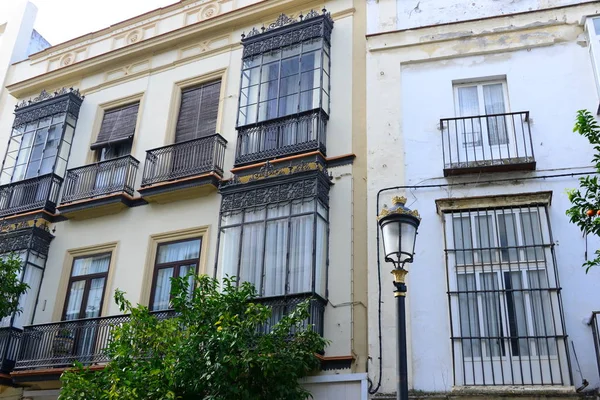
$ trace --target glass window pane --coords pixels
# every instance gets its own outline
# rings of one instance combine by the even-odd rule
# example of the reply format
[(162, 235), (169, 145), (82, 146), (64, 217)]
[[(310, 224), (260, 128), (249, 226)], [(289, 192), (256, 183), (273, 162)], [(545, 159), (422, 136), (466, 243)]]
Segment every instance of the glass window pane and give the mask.
[(170, 299), (171, 283), (171, 279), (174, 275), (174, 267), (170, 267), (168, 268), (163, 268), (158, 270), (156, 280), (153, 297), (152, 311), (166, 310), (170, 308)]
[(96, 278), (91, 280), (90, 284), (90, 288), (88, 293), (87, 300), (84, 318), (94, 318), (99, 317), (101, 312), (102, 298), (104, 292), (105, 278), (103, 277), (101, 278)]
[(300, 44), (297, 44), (289, 46), (283, 48), (283, 51), (282, 58), (287, 58), (291, 56), (297, 55), (299, 54), (301, 45)]
[(260, 101), (264, 101), (272, 99), (277, 99), (278, 93), (278, 81), (272, 81), (260, 85)]
[(292, 218), (290, 224), (289, 266), (289, 276), (288, 274), (289, 284), (288, 293), (304, 293), (312, 291), (313, 269), (313, 250), (314, 218), (311, 214), (307, 216), (297, 217)]
[(498, 214), (498, 231), (500, 242), (502, 262), (514, 262), (518, 261), (518, 253), (516, 247), (517, 243), (514, 213)]
[(322, 218), (317, 218), (317, 229), (316, 233), (317, 235), (316, 246), (317, 244), (316, 253), (316, 278), (315, 291), (319, 294), (324, 297), (326, 296), (326, 283), (327, 261), (328, 252), (327, 223)]
[(457, 285), (459, 293), (458, 297), (459, 303), (460, 325), (460, 336), (467, 337), (470, 339), (462, 339), (462, 345), (463, 355), (466, 357), (477, 357), (481, 356), (481, 341), (476, 338), (480, 336), (479, 321), (479, 316), (477, 304), (477, 298), (474, 292), (476, 288), (475, 283), (475, 278), (474, 274), (459, 274), (457, 277)]
[(25, 131), (28, 132), (35, 130), (37, 128), (37, 124), (38, 122), (36, 119), (36, 121), (28, 123), (25, 128)]
[[(29, 288), (26, 293), (21, 296), (19, 300), (19, 306), (23, 312), (15, 315), (15, 319), (13, 325), (18, 328), (21, 328), (25, 325), (31, 324), (37, 298), (40, 287), (42, 276), (42, 269), (29, 265), (27, 265), (25, 272), (23, 276), (23, 281), (29, 285)], [(34, 256), (30, 254), (29, 259), (31, 260)]]
[(302, 73), (301, 77), (300, 88), (301, 91), (304, 91), (320, 87), (320, 70), (319, 69), (315, 70), (311, 70), (307, 72)]
[(229, 212), (231, 213), (227, 213), (223, 214), (221, 221), (221, 225), (224, 227), (225, 226), (237, 224), (241, 223), (243, 214), (242, 212)]
[[(485, 108), (485, 115), (491, 115), (502, 114), (506, 112), (504, 101), (504, 94), (503, 85), (499, 83), (497, 84), (483, 85), (483, 92)], [(502, 116), (486, 117), (487, 126), (488, 130), (489, 144), (494, 145), (504, 144), (508, 143), (508, 136), (506, 123), (506, 119)]]
[(317, 52), (305, 53), (302, 55), (301, 64), (301, 71), (303, 72), (310, 71), (314, 69), (320, 69), (321, 65), (321, 51), (315, 51)]
[(297, 93), (299, 89), (299, 75), (294, 75), (290, 76), (281, 79), (279, 90), (279, 96), (284, 96), (292, 94)]
[(262, 293), (262, 274), (264, 247), (264, 243), (265, 235), (263, 222), (256, 224), (245, 224), (243, 230), (240, 276), (240, 280), (244, 282), (249, 282), (253, 284), (259, 294)]
[(267, 208), (267, 218), (275, 218), (288, 216), (290, 213), (290, 205), (288, 204), (276, 204), (274, 205), (269, 205)]
[(279, 103), (279, 108), (278, 112), (279, 116), (284, 116), (296, 113), (298, 110), (298, 94), (293, 95), (280, 98)]
[[(192, 273), (196, 271), (196, 267), (195, 263), (190, 265), (184, 266), (180, 266), (179, 271), (179, 277), (185, 277), (190, 273)], [(190, 275), (187, 282), (188, 284), (188, 294), (187, 299), (191, 299), (193, 294), (194, 282), (195, 278), (194, 275)]]
[(260, 79), (259, 80), (260, 72), (260, 67), (256, 67), (248, 70), (244, 70), (242, 73), (242, 88), (258, 84)]
[[(534, 336), (554, 336), (556, 332), (552, 317), (553, 312), (550, 295), (550, 292), (546, 290), (531, 290), (531, 309), (533, 324)], [(548, 289), (548, 280), (546, 272), (543, 270), (527, 271), (529, 288), (534, 289)], [(556, 344), (556, 339), (544, 339), (540, 338), (532, 341), (537, 350), (537, 354), (543, 356), (552, 355), (556, 355), (557, 351)]]
[(244, 69), (248, 69), (260, 65), (261, 57), (259, 56), (254, 56), (256, 57), (249, 58), (244, 60), (242, 68)]
[(307, 41), (303, 42), (302, 47), (303, 45), (303, 52), (305, 53), (312, 50), (316, 50), (321, 48), (321, 45), (322, 39), (318, 38), (320, 39), (314, 39)]
[(270, 62), (274, 61), (278, 61), (281, 57), (281, 52), (278, 50), (274, 50), (263, 54), (263, 65)]
[(103, 273), (107, 272), (109, 267), (111, 255), (106, 253), (105, 255), (91, 256), (83, 258), (78, 258), (74, 260), (71, 276), (78, 276), (94, 274)]
[(72, 282), (69, 290), (68, 295), (67, 307), (65, 313), (65, 320), (69, 320), (78, 319), (80, 315), (81, 307), (83, 300), (83, 296), (85, 288), (85, 280), (81, 280)]
[(484, 346), (487, 352), (487, 356), (500, 356), (503, 351), (503, 344), (499, 338), (502, 336), (502, 320), (500, 312), (500, 291), (497, 273), (482, 273), (479, 275), (480, 283), (480, 288), (483, 292), (480, 297), (482, 306), (482, 321), (483, 329), (487, 338), (484, 342)]
[(268, 119), (277, 118), (277, 100), (275, 99), (273, 100), (267, 101), (259, 103), (259, 121), (263, 121)]
[(469, 217), (453, 217), (452, 221), (453, 223), (453, 235), (456, 260), (457, 265), (473, 264), (473, 251), (465, 251), (473, 248), (472, 245), (471, 221)]
[(319, 106), (319, 95), (321, 91), (320, 89), (314, 89), (314, 90), (302, 92), (300, 98), (300, 111), (304, 111), (311, 110)]
[(61, 123), (65, 121), (65, 116), (67, 115), (63, 113), (63, 114), (54, 115), (52, 119), (52, 124), (57, 124)]
[(157, 264), (160, 264), (172, 262), (198, 259), (200, 253), (201, 239), (193, 239), (175, 243), (163, 244), (158, 247)]
[(300, 61), (300, 57), (296, 56), (281, 61), (281, 69), (280, 74), (281, 78), (293, 75), (297, 75), (299, 73)]
[(264, 82), (276, 80), (280, 79), (279, 78), (279, 72), (280, 64), (279, 62), (275, 62), (273, 63), (265, 64), (262, 68), (261, 83)]
[(475, 228), (474, 234), (477, 245), (476, 247), (484, 250), (476, 251), (477, 262), (489, 263), (492, 259), (492, 250), (489, 248), (494, 247), (495, 240), (494, 239), (495, 233), (492, 227), (492, 219), (491, 215), (477, 215), (474, 220), (475, 224), (474, 228)]
[(263, 292), (263, 296), (273, 296), (285, 294), (286, 272), (286, 259), (288, 244), (288, 221), (286, 219), (267, 222), (266, 240), (265, 247), (265, 272)]
[(41, 119), (40, 118), (38, 128), (46, 127), (50, 125), (52, 117), (46, 117)]
[(544, 260), (544, 250), (542, 246), (542, 236), (540, 222), (538, 213), (534, 211), (530, 212), (521, 212), (521, 220), (523, 235), (524, 246), (536, 246), (534, 247), (527, 247), (526, 252), (526, 258), (531, 261), (536, 260)]
[(510, 344), (513, 355), (529, 355), (529, 344), (527, 339), (517, 339), (517, 337), (527, 336), (527, 320), (524, 295), (522, 289), (524, 290), (521, 271), (504, 272), (504, 281), (506, 292), (506, 302), (508, 317)]

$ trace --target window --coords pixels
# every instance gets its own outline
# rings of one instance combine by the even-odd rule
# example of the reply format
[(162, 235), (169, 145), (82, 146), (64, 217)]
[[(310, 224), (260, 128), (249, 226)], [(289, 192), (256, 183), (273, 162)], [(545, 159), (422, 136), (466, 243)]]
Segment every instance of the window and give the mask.
[[(199, 264), (201, 244), (201, 238), (191, 239), (159, 244), (156, 258), (150, 302), (150, 310), (155, 311), (166, 310), (170, 308), (171, 293), (171, 278), (178, 277), (185, 277), (191, 272), (197, 273)], [(189, 284), (190, 290), (193, 286), (193, 280), (190, 276)]]
[(507, 122), (505, 116), (500, 114), (504, 114), (508, 112), (508, 105), (506, 87), (506, 82), (487, 82), (476, 84), (465, 84), (455, 85), (455, 98), (456, 112), (458, 117), (487, 116), (482, 119), (478, 118), (469, 120), (462, 128), (465, 146), (490, 146), (505, 145), (509, 142)]
[(323, 297), (326, 297), (326, 279), (328, 216), (328, 210), (320, 201), (313, 198), (295, 200), (291, 202), (271, 204), (259, 209), (248, 209), (241, 212), (227, 212), (222, 214), (221, 229), (221, 242), (222, 272), (224, 276), (237, 276), (240, 281), (246, 281), (254, 284), (260, 297), (280, 296), (293, 294), (316, 293)]
[(72, 320), (84, 318), (95, 318), (101, 315), (106, 283), (111, 257), (110, 253), (82, 257), (74, 259), (70, 279), (68, 285), (67, 294), (63, 316), (63, 320)]
[(329, 47), (319, 38), (273, 50), (244, 60), (243, 64), (238, 125), (242, 126), (315, 109), (321, 107), (328, 113), (329, 95)]
[(566, 336), (562, 327), (559, 293), (546, 208), (542, 206), (513, 207), (455, 211), (445, 214), (448, 254), (449, 290), (455, 358), (455, 373), (464, 385), (540, 384), (566, 384), (568, 380), (568, 368), (566, 362)]
[(218, 113), (219, 101), (221, 85), (221, 80), (182, 90), (180, 109), (176, 127), (175, 138), (175, 142), (178, 143), (212, 135), (216, 133), (216, 125)]
[(103, 161), (131, 154), (130, 153), (136, 126), (139, 107), (139, 102), (136, 103), (130, 104), (105, 111), (99, 133), (96, 142), (91, 145), (91, 149), (96, 151), (96, 157), (97, 161)]

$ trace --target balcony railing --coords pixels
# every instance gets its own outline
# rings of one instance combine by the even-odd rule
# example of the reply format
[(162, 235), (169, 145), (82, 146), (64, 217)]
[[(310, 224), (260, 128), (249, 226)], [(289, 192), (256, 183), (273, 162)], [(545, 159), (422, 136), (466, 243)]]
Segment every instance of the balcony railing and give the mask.
[(509, 113), (441, 119), (440, 124), (442, 135), (444, 170), (444, 176), (459, 174), (482, 172), (490, 170), (500, 170), (535, 169), (535, 163), (529, 117), (529, 111)]
[(143, 174), (142, 186), (199, 175), (211, 172), (215, 172), (222, 176), (224, 163), (225, 151), (227, 142), (220, 134), (215, 134), (210, 136), (191, 140), (162, 147), (147, 151), (146, 161)]
[(593, 311), (590, 319), (589, 324), (592, 329), (594, 345), (599, 376), (600, 376), (600, 311)]
[(3, 217), (39, 209), (43, 209), (53, 213), (55, 210), (58, 199), (62, 178), (52, 174), (45, 175), (16, 182), (5, 185), (0, 187), (0, 217)]
[(272, 312), (270, 320), (262, 329), (263, 332), (269, 332), (272, 327), (285, 315), (291, 312), (302, 302), (307, 299), (311, 299), (309, 310), (310, 316), (304, 323), (304, 329), (309, 325), (313, 325), (313, 330), (323, 336), (324, 332), (324, 313), (327, 302), (319, 296), (311, 293), (305, 293), (283, 296), (260, 298), (256, 299), (255, 301), (271, 308)]
[[(107, 317), (91, 318), (28, 326), (23, 329), (21, 346), (21, 350), (15, 366), (16, 370), (39, 368), (51, 368), (71, 366), (77, 360), (85, 365), (109, 362), (104, 350), (110, 341), (112, 329), (130, 320), (130, 315), (118, 315)], [(173, 315), (173, 311), (161, 311), (153, 313), (157, 318), (168, 318)]]
[(239, 165), (262, 161), (278, 157), (287, 156), (309, 151), (321, 151), (324, 155), (326, 151), (326, 132), (327, 116), (321, 109), (294, 115), (238, 128), (238, 136), (235, 165)]
[(13, 370), (19, 350), (19, 346), (22, 333), (22, 330), (12, 327), (4, 327), (0, 329), (0, 373), (9, 373)]
[(133, 197), (135, 182), (139, 161), (130, 155), (100, 162), (73, 169), (68, 170), (65, 182), (65, 189), (61, 203), (65, 203), (123, 192)]

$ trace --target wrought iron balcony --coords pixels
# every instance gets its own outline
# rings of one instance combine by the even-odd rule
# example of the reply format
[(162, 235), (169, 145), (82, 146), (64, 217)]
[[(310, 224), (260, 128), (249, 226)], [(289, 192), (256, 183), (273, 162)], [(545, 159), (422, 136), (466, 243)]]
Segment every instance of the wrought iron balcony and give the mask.
[(4, 327), (0, 329), (0, 373), (9, 373), (13, 370), (18, 353), (22, 330), (12, 327)]
[(55, 211), (61, 185), (63, 180), (56, 175), (52, 174), (45, 175), (16, 182), (5, 185), (0, 187), (0, 217), (8, 216), (35, 210), (45, 210), (51, 213)]
[(88, 165), (81, 167), (68, 170), (65, 182), (65, 188), (61, 204), (87, 199), (92, 199), (100, 196), (104, 196), (117, 193), (125, 193), (133, 197), (135, 182), (139, 161), (130, 155), (121, 157)]
[(309, 325), (313, 325), (313, 330), (323, 336), (324, 332), (324, 313), (327, 301), (315, 294), (309, 293), (298, 294), (282, 296), (259, 298), (254, 302), (262, 304), (271, 308), (272, 312), (270, 320), (262, 329), (263, 332), (269, 332), (272, 327), (285, 315), (293, 311), (299, 304), (305, 300), (310, 299), (310, 304), (309, 311), (310, 315), (304, 324), (304, 329)]
[(326, 152), (326, 126), (328, 118), (324, 111), (320, 109), (284, 117), (246, 126), (238, 127), (238, 135), (235, 165), (237, 166), (310, 151), (321, 151), (325, 156)]
[[(15, 365), (15, 370), (19, 370), (39, 368), (50, 368), (71, 366), (76, 360), (86, 365), (102, 363), (109, 361), (104, 351), (110, 341), (112, 329), (130, 320), (130, 315), (118, 315), (114, 316), (83, 319), (36, 325), (28, 326), (23, 329), (20, 353)], [(153, 313), (157, 318), (165, 319), (173, 316), (173, 311), (161, 311)]]
[(492, 171), (535, 170), (535, 162), (529, 117), (529, 111), (519, 112), (440, 119), (440, 124), (442, 135), (444, 170), (444, 176)]
[(142, 186), (146, 186), (162, 182), (170, 181), (214, 172), (222, 176), (224, 163), (225, 151), (227, 142), (220, 134), (215, 134), (210, 136), (191, 140), (154, 149), (148, 150), (145, 163), (142, 182)]

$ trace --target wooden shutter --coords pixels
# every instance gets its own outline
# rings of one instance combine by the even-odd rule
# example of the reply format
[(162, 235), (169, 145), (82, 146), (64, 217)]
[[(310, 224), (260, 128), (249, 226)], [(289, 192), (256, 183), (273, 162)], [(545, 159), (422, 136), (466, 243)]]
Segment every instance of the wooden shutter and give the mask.
[(91, 147), (92, 150), (104, 147), (110, 144), (114, 144), (130, 140), (134, 137), (139, 107), (139, 102), (115, 109), (109, 110), (105, 112), (99, 134), (97, 140)]
[(221, 81), (217, 81), (182, 91), (181, 104), (176, 129), (175, 142), (177, 143), (211, 135), (216, 133), (216, 124), (218, 111)]

